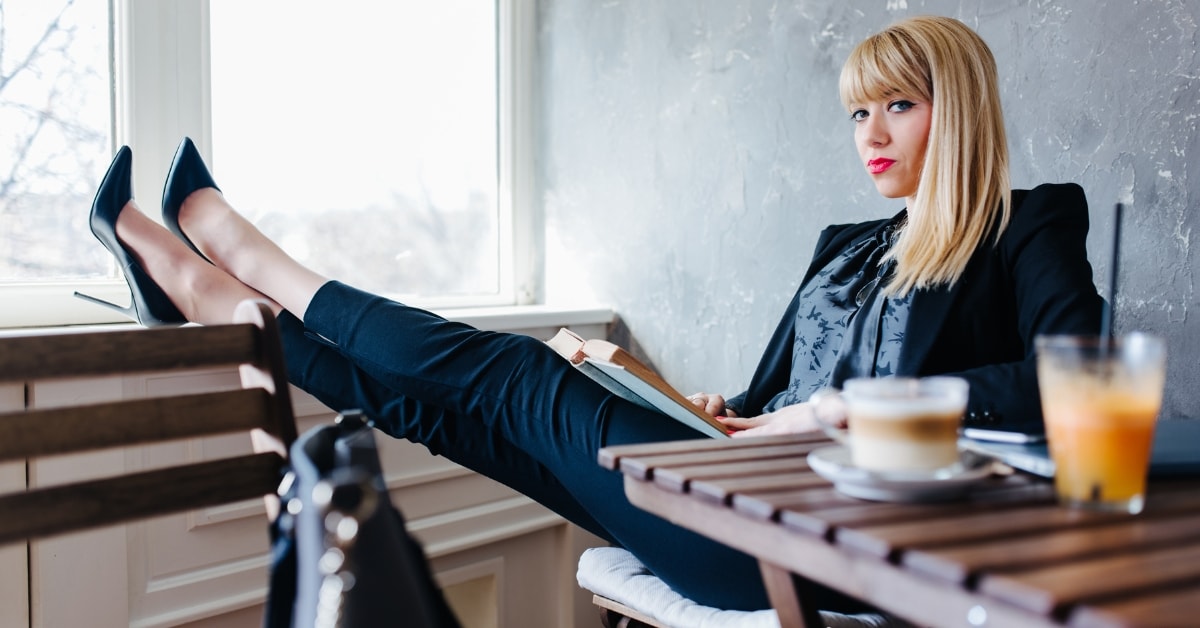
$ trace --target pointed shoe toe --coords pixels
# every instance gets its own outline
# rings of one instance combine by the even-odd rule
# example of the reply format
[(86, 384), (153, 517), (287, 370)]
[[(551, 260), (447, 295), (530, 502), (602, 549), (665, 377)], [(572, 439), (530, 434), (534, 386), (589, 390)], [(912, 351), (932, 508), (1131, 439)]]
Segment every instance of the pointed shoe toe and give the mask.
[(179, 213), (182, 205), (188, 196), (197, 190), (208, 188), (219, 189), (204, 163), (203, 159), (191, 139), (184, 137), (178, 147), (174, 157), (163, 188), (162, 207), (163, 222), (167, 228), (202, 258), (208, 259), (184, 233), (179, 224)]

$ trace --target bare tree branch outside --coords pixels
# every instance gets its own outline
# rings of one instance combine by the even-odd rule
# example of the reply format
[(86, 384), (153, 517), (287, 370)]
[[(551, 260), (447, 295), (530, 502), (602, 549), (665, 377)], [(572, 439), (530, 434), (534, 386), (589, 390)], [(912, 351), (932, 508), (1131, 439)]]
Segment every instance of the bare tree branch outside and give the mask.
[(96, 277), (107, 273), (111, 266), (101, 250), (94, 252), (86, 222), (91, 195), (110, 148), (110, 117), (107, 2), (100, 0), (0, 0), (0, 282)]

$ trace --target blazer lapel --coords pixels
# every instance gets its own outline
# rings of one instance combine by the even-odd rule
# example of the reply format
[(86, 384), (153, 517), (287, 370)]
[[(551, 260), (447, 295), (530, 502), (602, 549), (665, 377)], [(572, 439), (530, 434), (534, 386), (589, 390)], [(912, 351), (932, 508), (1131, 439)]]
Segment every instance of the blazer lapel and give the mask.
[(905, 338), (901, 349), (897, 374), (913, 376), (921, 374), (921, 368), (932, 349), (959, 289), (963, 282), (959, 281), (952, 287), (943, 286), (930, 290), (920, 290), (914, 293), (910, 306)]

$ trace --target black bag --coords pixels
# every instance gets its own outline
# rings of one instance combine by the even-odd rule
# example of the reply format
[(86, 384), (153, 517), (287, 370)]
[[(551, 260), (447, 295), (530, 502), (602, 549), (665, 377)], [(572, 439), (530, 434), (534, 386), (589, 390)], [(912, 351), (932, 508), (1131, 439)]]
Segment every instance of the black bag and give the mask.
[(341, 414), (336, 424), (314, 427), (300, 436), (290, 449), (290, 469), (280, 486), (281, 513), (271, 525), (272, 563), (264, 623), (265, 628), (370, 628), (381, 626), (452, 628), (459, 625), (432, 576), (422, 547), (407, 534), (402, 514), (391, 504), (384, 482), (372, 428), (357, 411)]

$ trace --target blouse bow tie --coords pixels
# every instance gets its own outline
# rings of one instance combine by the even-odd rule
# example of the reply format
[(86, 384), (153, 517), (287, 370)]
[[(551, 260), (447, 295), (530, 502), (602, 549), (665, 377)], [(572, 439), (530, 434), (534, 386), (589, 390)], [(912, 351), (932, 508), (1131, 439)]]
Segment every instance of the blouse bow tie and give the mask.
[(889, 224), (875, 233), (873, 237), (864, 240), (846, 250), (841, 257), (841, 262), (828, 277), (829, 299), (832, 304), (843, 310), (851, 311), (860, 308), (882, 279), (890, 275), (894, 269), (895, 261), (891, 259), (881, 267), (880, 261), (890, 248), (893, 242), (896, 229), (896, 224)]

